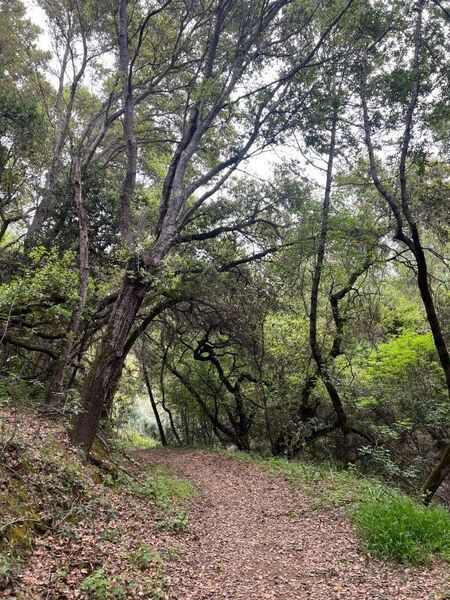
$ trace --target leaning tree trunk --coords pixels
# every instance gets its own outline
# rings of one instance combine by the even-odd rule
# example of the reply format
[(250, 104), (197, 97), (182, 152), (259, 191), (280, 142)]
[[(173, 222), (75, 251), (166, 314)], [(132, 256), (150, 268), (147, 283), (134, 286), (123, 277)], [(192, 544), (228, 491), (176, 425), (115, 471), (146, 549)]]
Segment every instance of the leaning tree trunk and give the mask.
[(133, 279), (129, 274), (125, 277), (121, 291), (112, 314), (97, 358), (87, 377), (83, 387), (82, 400), (82, 410), (75, 417), (71, 437), (74, 444), (81, 448), (88, 455), (94, 441), (103, 408), (110, 404), (116, 390), (123, 368), (124, 362), (126, 357), (125, 344), (145, 295), (148, 286), (138, 278), (137, 274)]
[(424, 496), (424, 502), (428, 505), (444, 480), (450, 475), (450, 444), (446, 449), (438, 463), (428, 477), (424, 484), (422, 489)]

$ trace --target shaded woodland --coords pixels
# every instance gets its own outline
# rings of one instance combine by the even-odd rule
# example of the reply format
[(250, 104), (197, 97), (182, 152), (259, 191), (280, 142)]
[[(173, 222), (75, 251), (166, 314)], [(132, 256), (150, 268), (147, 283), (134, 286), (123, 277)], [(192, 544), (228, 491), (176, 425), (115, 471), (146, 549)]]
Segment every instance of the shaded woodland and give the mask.
[[(73, 443), (87, 456), (97, 435), (123, 426), (153, 433), (163, 445), (222, 446), (297, 459), (337, 464), (386, 479), (423, 496), (427, 504), (436, 495), (450, 502), (449, 210), (450, 206), (450, 9), (445, 0), (154, 0), (37, 0), (45, 20), (45, 38), (20, 0), (0, 1), (0, 404), (30, 407), (67, 422)], [(151, 415), (142, 415), (143, 402)]]

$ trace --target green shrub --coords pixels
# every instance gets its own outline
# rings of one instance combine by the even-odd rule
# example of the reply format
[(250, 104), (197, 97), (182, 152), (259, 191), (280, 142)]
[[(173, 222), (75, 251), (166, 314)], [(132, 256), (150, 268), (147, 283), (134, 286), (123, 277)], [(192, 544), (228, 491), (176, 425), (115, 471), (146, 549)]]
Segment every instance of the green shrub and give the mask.
[(124, 588), (120, 586), (112, 579), (107, 578), (103, 569), (98, 569), (85, 578), (80, 585), (80, 590), (88, 594), (88, 598), (94, 598), (97, 600), (104, 600), (124, 598), (126, 594)]
[(363, 540), (366, 549), (378, 558), (393, 560), (399, 562), (422, 563), (428, 561), (436, 555), (450, 562), (450, 514), (442, 508), (434, 507), (425, 507), (409, 497), (399, 494), (392, 494), (386, 493), (381, 496), (367, 497), (359, 502), (358, 508), (354, 511), (352, 518), (357, 527), (358, 533)]

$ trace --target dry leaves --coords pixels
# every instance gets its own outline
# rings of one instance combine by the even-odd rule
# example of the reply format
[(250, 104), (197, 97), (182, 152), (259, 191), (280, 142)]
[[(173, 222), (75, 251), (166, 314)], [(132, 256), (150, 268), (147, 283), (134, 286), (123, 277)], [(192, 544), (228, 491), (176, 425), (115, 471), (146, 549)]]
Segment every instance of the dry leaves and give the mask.
[(171, 600), (330, 600), (334, 599), (357, 600), (430, 600), (450, 598), (445, 592), (450, 588), (448, 565), (436, 565), (432, 568), (396, 567), (371, 559), (359, 549), (358, 542), (350, 522), (335, 511), (312, 510), (309, 499), (291, 488), (283, 481), (267, 475), (257, 465), (238, 462), (223, 456), (200, 451), (152, 450), (138, 454), (142, 459), (164, 464), (182, 476), (191, 479), (200, 490), (200, 496), (193, 504), (190, 516), (190, 533), (183, 556), (169, 566), (170, 583), (168, 591)]

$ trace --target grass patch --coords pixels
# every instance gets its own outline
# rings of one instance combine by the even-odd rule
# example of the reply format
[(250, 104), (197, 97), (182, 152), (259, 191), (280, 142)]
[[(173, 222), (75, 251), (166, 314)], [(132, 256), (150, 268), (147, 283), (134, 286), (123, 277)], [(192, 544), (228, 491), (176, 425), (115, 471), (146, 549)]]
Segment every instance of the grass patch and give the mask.
[(137, 449), (144, 450), (160, 447), (161, 443), (151, 437), (142, 434), (132, 429), (122, 429), (118, 431), (116, 445), (125, 450)]
[(329, 508), (350, 507), (354, 506), (363, 499), (382, 493), (386, 488), (383, 483), (376, 479), (363, 477), (353, 470), (344, 471), (328, 465), (317, 465), (310, 463), (305, 463), (278, 458), (269, 458), (260, 460), (262, 468), (272, 474), (282, 476), (292, 485), (306, 492), (312, 499), (312, 508)]
[(158, 466), (153, 468), (143, 484), (138, 485), (138, 490), (145, 495), (151, 497), (159, 507), (163, 508), (168, 504), (177, 499), (187, 501), (193, 499), (197, 494), (197, 489), (191, 482), (178, 476), (172, 472), (166, 467), (162, 466)]
[(188, 528), (188, 518), (185, 510), (185, 506), (188, 501), (196, 497), (197, 493), (196, 487), (189, 481), (180, 477), (173, 473), (168, 468), (161, 466), (154, 467), (142, 483), (136, 483), (132, 484), (132, 490), (136, 493), (145, 497), (151, 498), (160, 511), (159, 527), (163, 529), (168, 529), (174, 531), (186, 531)]
[(384, 559), (407, 563), (414, 563), (418, 564), (428, 562), (434, 557), (438, 557), (450, 562), (450, 514), (441, 507), (425, 507), (413, 499), (401, 494), (386, 493), (380, 497), (364, 498), (352, 515), (352, 519), (356, 526), (359, 535), (362, 539), (365, 547), (371, 554)]

